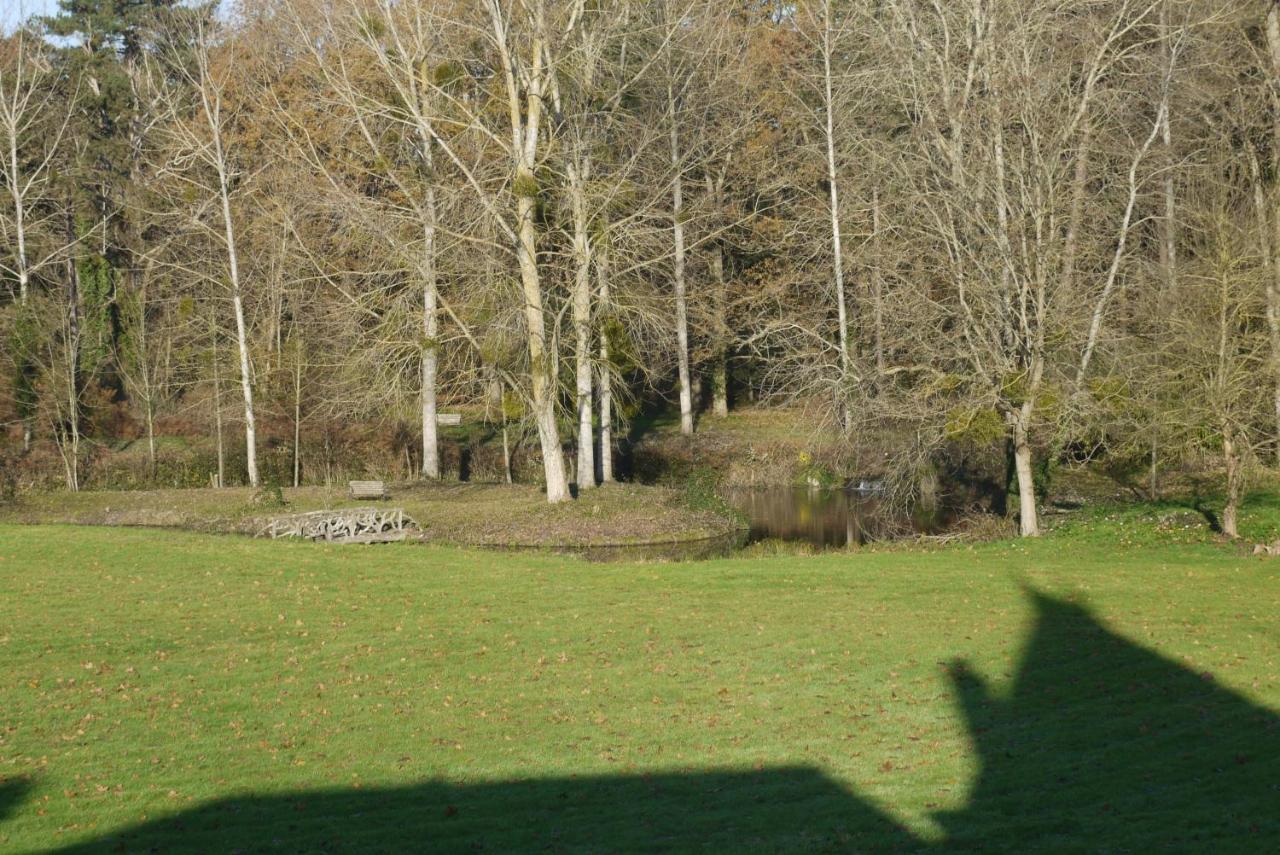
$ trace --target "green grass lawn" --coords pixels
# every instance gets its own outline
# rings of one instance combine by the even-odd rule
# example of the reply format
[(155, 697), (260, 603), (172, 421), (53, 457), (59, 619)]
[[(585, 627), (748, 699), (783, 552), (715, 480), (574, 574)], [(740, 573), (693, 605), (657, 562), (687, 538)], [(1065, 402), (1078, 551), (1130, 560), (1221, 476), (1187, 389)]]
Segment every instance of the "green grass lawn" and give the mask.
[(480, 553), (431, 546), (339, 547), (146, 530), (0, 526), (0, 850), (167, 851), (835, 851), (900, 849), (1277, 851), (1280, 840), (1280, 565), (1131, 517), (1096, 516), (1064, 527), (1043, 542), (649, 565), (593, 565), (562, 557)]

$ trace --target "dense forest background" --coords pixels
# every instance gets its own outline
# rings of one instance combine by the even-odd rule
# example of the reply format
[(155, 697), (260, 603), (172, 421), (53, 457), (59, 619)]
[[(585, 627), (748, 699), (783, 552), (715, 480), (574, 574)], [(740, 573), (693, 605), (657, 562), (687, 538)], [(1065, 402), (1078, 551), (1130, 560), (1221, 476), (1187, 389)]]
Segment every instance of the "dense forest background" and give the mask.
[[(1227, 499), (1221, 527), (1230, 535), (1249, 472), (1280, 457), (1280, 6), (1272, 0), (391, 0), (250, 0), (223, 7), (158, 0), (63, 0), (56, 15), (32, 19), (0, 39), (0, 425), (0, 468), (7, 487), (324, 482), (353, 460), (372, 473), (442, 477), (439, 414), (456, 411), (501, 433), (503, 450), (525, 444), (553, 503), (619, 477), (618, 442), (642, 412), (677, 409), (684, 434), (746, 402), (803, 409), (809, 424), (840, 436), (850, 468), (919, 490), (923, 473), (986, 465), (1007, 482), (1023, 535), (1038, 534), (1037, 506), (1054, 465), (1098, 460), (1157, 491), (1162, 471), (1211, 460)], [(122, 442), (145, 444), (144, 468), (122, 475), (109, 461)]]

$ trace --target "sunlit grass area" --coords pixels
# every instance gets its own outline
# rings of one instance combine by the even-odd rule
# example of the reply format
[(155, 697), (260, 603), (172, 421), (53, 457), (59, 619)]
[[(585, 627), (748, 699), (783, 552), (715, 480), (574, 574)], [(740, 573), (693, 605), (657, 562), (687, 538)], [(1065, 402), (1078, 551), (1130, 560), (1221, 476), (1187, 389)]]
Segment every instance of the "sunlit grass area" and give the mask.
[[(1122, 518), (1084, 517), (1037, 543), (726, 560), (684, 564), (592, 565), (569, 558), (485, 553), (426, 546), (334, 547), (160, 531), (0, 526), (0, 851), (80, 847), (109, 851), (514, 851), (781, 851), (948, 848), (1112, 850), (1271, 851), (1280, 843), (1280, 563), (1250, 558), (1236, 548), (1162, 529), (1162, 508)], [(1259, 501), (1251, 525), (1265, 529), (1276, 504)]]

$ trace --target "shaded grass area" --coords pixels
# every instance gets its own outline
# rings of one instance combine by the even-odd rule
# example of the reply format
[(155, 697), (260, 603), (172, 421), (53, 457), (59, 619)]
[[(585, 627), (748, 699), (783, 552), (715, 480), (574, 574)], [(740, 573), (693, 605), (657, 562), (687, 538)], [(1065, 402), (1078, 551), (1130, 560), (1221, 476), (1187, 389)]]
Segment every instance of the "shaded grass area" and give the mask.
[[(739, 523), (721, 509), (707, 505), (694, 507), (679, 490), (617, 483), (584, 494), (579, 501), (549, 506), (541, 489), (526, 485), (418, 483), (391, 484), (391, 499), (379, 504), (402, 508), (418, 522), (428, 540), (454, 544), (493, 546), (516, 545), (567, 547), (697, 540), (729, 534)], [(273, 516), (315, 510), (369, 505), (349, 499), (344, 486), (284, 489), (285, 507), (265, 507), (254, 503), (255, 491), (248, 488), (24, 493), (10, 503), (0, 503), (0, 522), (168, 527), (207, 532), (258, 534)]]
[(1209, 543), (1167, 543), (1156, 534), (1125, 545), (1085, 523), (1038, 543), (661, 565), (591, 565), (561, 557), (480, 553), (441, 547), (344, 548), (140, 530), (0, 526), (0, 850), (143, 851), (514, 851), (815, 851), (952, 849), (1122, 851), (1153, 847), (1187, 850), (1270, 851), (1280, 844), (1280, 632), (1280, 562), (1261, 562)]

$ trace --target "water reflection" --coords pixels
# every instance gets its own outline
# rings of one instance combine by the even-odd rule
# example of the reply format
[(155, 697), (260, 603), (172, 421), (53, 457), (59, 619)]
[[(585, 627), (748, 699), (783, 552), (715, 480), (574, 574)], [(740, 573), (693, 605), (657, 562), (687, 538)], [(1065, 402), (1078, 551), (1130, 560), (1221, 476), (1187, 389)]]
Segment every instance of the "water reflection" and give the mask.
[(874, 489), (817, 489), (805, 487), (729, 488), (724, 494), (726, 500), (747, 518), (750, 527), (749, 542), (756, 542), (768, 539), (805, 542), (821, 547), (847, 547), (917, 532), (936, 531), (938, 521), (924, 520), (892, 509)]
[(591, 562), (603, 563), (624, 562), (671, 562), (700, 561), (732, 556), (748, 543), (747, 531), (734, 531), (722, 535), (692, 540), (630, 544), (579, 546), (567, 546), (561, 545), (541, 547), (533, 546), (514, 547), (506, 546), (483, 546), (479, 547), (501, 552), (541, 552), (576, 556)]

